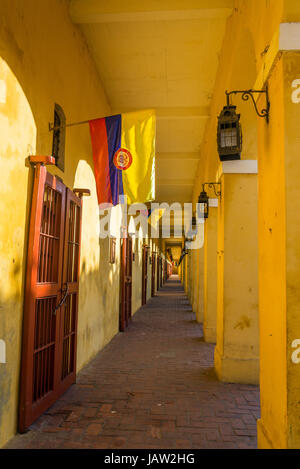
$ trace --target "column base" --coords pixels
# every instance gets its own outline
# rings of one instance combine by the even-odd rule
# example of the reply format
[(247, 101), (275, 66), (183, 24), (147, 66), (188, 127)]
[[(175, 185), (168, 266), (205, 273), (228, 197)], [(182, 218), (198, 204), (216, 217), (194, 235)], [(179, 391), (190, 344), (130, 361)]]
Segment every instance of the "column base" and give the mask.
[(204, 341), (207, 343), (216, 343), (216, 328), (208, 327), (207, 328), (204, 324), (203, 329)]
[(214, 361), (215, 369), (217, 376), (219, 380), (224, 382), (246, 384), (251, 384), (255, 385), (259, 384), (259, 358), (240, 359), (233, 357), (221, 356), (217, 347), (217, 345), (214, 350)]
[(260, 418), (257, 422), (257, 439), (258, 449), (274, 449), (274, 448), (271, 441), (268, 436), (265, 428), (263, 424), (261, 419)]
[(280, 433), (277, 432), (277, 436), (278, 440), (277, 442), (274, 441), (274, 437), (272, 442), (272, 439), (264, 424), (262, 419), (257, 420), (257, 435), (258, 449), (296, 449), (299, 447), (295, 448), (289, 448), (287, 442), (284, 438), (282, 440), (282, 435), (284, 435), (284, 432)]

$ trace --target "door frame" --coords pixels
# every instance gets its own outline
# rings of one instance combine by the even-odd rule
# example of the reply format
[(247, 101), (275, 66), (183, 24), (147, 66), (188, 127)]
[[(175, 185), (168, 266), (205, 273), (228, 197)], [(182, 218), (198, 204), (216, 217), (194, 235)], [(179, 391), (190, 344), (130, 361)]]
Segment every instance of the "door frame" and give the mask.
[[(45, 165), (55, 165), (55, 159), (50, 156), (30, 156), (29, 160), (34, 166), (34, 177), (29, 226), (25, 287), (22, 347), (20, 378), (19, 411), (18, 428), (21, 433), (25, 432), (28, 427), (59, 398), (76, 379), (76, 346), (80, 260), (82, 203), (81, 196), (87, 191), (83, 190), (79, 198), (58, 178), (48, 172)], [(69, 356), (72, 357), (72, 371), (62, 380), (62, 357), (63, 345), (62, 340), (65, 315), (65, 307), (64, 302), (68, 297), (68, 290), (64, 291), (66, 252), (68, 203), (72, 199), (79, 208), (79, 225), (77, 268), (77, 281), (71, 292), (77, 296), (76, 301), (73, 320), (74, 330), (71, 335), (75, 334), (72, 351)], [(58, 199), (60, 193), (60, 205), (56, 203)], [(37, 375), (34, 373), (38, 373), (38, 381), (34, 381)], [(48, 366), (46, 374), (44, 368)], [(45, 304), (42, 300), (48, 300)]]

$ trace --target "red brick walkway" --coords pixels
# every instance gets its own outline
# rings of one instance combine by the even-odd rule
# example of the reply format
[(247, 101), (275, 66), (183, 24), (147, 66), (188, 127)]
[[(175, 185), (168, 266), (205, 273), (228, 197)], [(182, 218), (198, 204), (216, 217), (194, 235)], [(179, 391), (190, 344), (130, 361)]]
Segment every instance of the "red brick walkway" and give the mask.
[(257, 386), (226, 384), (217, 381), (213, 369), (213, 346), (203, 342), (201, 326), (197, 322), (177, 277), (172, 277), (158, 294), (137, 312), (127, 331), (116, 336), (110, 343), (78, 376), (77, 383), (31, 427), (27, 434), (15, 437), (9, 444), (9, 448), (206, 448), (256, 448), (256, 420), (259, 415), (259, 394)]

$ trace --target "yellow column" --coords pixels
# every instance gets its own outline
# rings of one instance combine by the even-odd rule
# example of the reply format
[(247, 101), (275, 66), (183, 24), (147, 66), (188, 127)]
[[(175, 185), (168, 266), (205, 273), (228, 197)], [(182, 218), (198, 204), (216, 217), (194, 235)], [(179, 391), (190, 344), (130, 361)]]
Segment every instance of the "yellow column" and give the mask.
[[(299, 125), (300, 107), (300, 52), (280, 52), (271, 71), (268, 84), (271, 104), (269, 125), (261, 121), (259, 129), (259, 288), (261, 358), (260, 362), (261, 398), (261, 418), (258, 422), (258, 447), (263, 448), (279, 448), (300, 449), (300, 291), (299, 287), (300, 271), (300, 186), (299, 182), (300, 166), (300, 129)], [(289, 43), (293, 50), (295, 37), (299, 44), (300, 32), (300, 23), (282, 25), (280, 40), (288, 50)]]
[(196, 295), (195, 309), (196, 317), (197, 322), (202, 323), (203, 323), (204, 298), (204, 249), (202, 248), (196, 251), (197, 261), (198, 283)]
[(187, 293), (190, 303), (191, 303), (192, 285), (192, 263), (191, 250), (188, 250), (188, 253), (186, 257), (187, 261)]
[(197, 294), (199, 286), (199, 281), (198, 272), (199, 268), (198, 259), (198, 255), (197, 257), (198, 250), (194, 249), (191, 250), (192, 258), (192, 265), (193, 283), (192, 296), (192, 300), (191, 302), (193, 311), (196, 312), (197, 304)]
[(258, 319), (258, 274), (257, 217), (257, 163), (254, 159), (237, 161), (223, 162), (220, 167), (219, 175), (222, 194), (219, 202), (218, 215), (218, 254), (217, 267), (218, 271), (217, 290), (217, 341), (215, 349), (215, 369), (220, 380), (228, 382), (253, 383), (258, 383), (259, 373), (259, 342)]
[(205, 222), (204, 256), (204, 280), (203, 303), (203, 333), (205, 342), (212, 343), (216, 342), (217, 307), (217, 239), (218, 199), (209, 199), (209, 216)]
[(192, 304), (193, 285), (193, 269), (192, 264), (193, 266), (192, 251), (190, 250), (188, 250), (188, 277), (189, 275), (188, 282), (188, 297), (191, 304)]
[(185, 292), (188, 296), (188, 256), (187, 254), (184, 258), (185, 266), (185, 271), (184, 288)]
[(198, 250), (194, 249), (193, 251), (194, 259), (193, 265), (194, 277), (195, 278), (194, 283), (193, 301), (192, 306), (193, 310), (196, 314), (198, 304), (198, 300), (199, 280), (199, 269), (198, 254)]

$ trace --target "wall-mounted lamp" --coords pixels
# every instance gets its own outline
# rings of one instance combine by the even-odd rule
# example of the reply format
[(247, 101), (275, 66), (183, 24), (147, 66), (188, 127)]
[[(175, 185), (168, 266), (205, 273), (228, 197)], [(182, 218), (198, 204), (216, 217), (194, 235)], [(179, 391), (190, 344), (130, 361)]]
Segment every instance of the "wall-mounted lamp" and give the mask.
[[(240, 159), (240, 155), (242, 150), (242, 134), (240, 120), (240, 114), (236, 114), (236, 106), (230, 104), (230, 96), (233, 94), (241, 94), (244, 101), (251, 99), (255, 108), (256, 114), (260, 117), (266, 118), (266, 121), (269, 122), (269, 115), (270, 105), (268, 93), (268, 87), (264, 90), (242, 90), (226, 91), (227, 103), (218, 117), (217, 141), (219, 157), (221, 161), (235, 160)], [(259, 111), (256, 104), (254, 96), (255, 93), (264, 94), (266, 95), (266, 108)]]
[(219, 156), (221, 161), (235, 160), (240, 159), (240, 156), (242, 148), (242, 134), (240, 122), (240, 114), (236, 114), (236, 106), (229, 105), (228, 102), (226, 107), (225, 105), (218, 118), (217, 140), (218, 146), (218, 150)]
[(213, 188), (215, 194), (217, 198), (221, 195), (221, 191), (220, 190), (216, 190), (216, 186), (220, 186), (221, 182), (209, 182), (211, 183), (206, 183), (202, 184), (202, 191), (199, 196), (198, 201), (198, 218), (208, 218), (209, 210), (209, 198), (207, 192), (206, 193), (205, 188), (206, 184), (209, 188)]
[(209, 205), (207, 192), (206, 194), (205, 190), (203, 190), (200, 194), (198, 200), (198, 209), (197, 207), (198, 213), (198, 218), (208, 218)]

